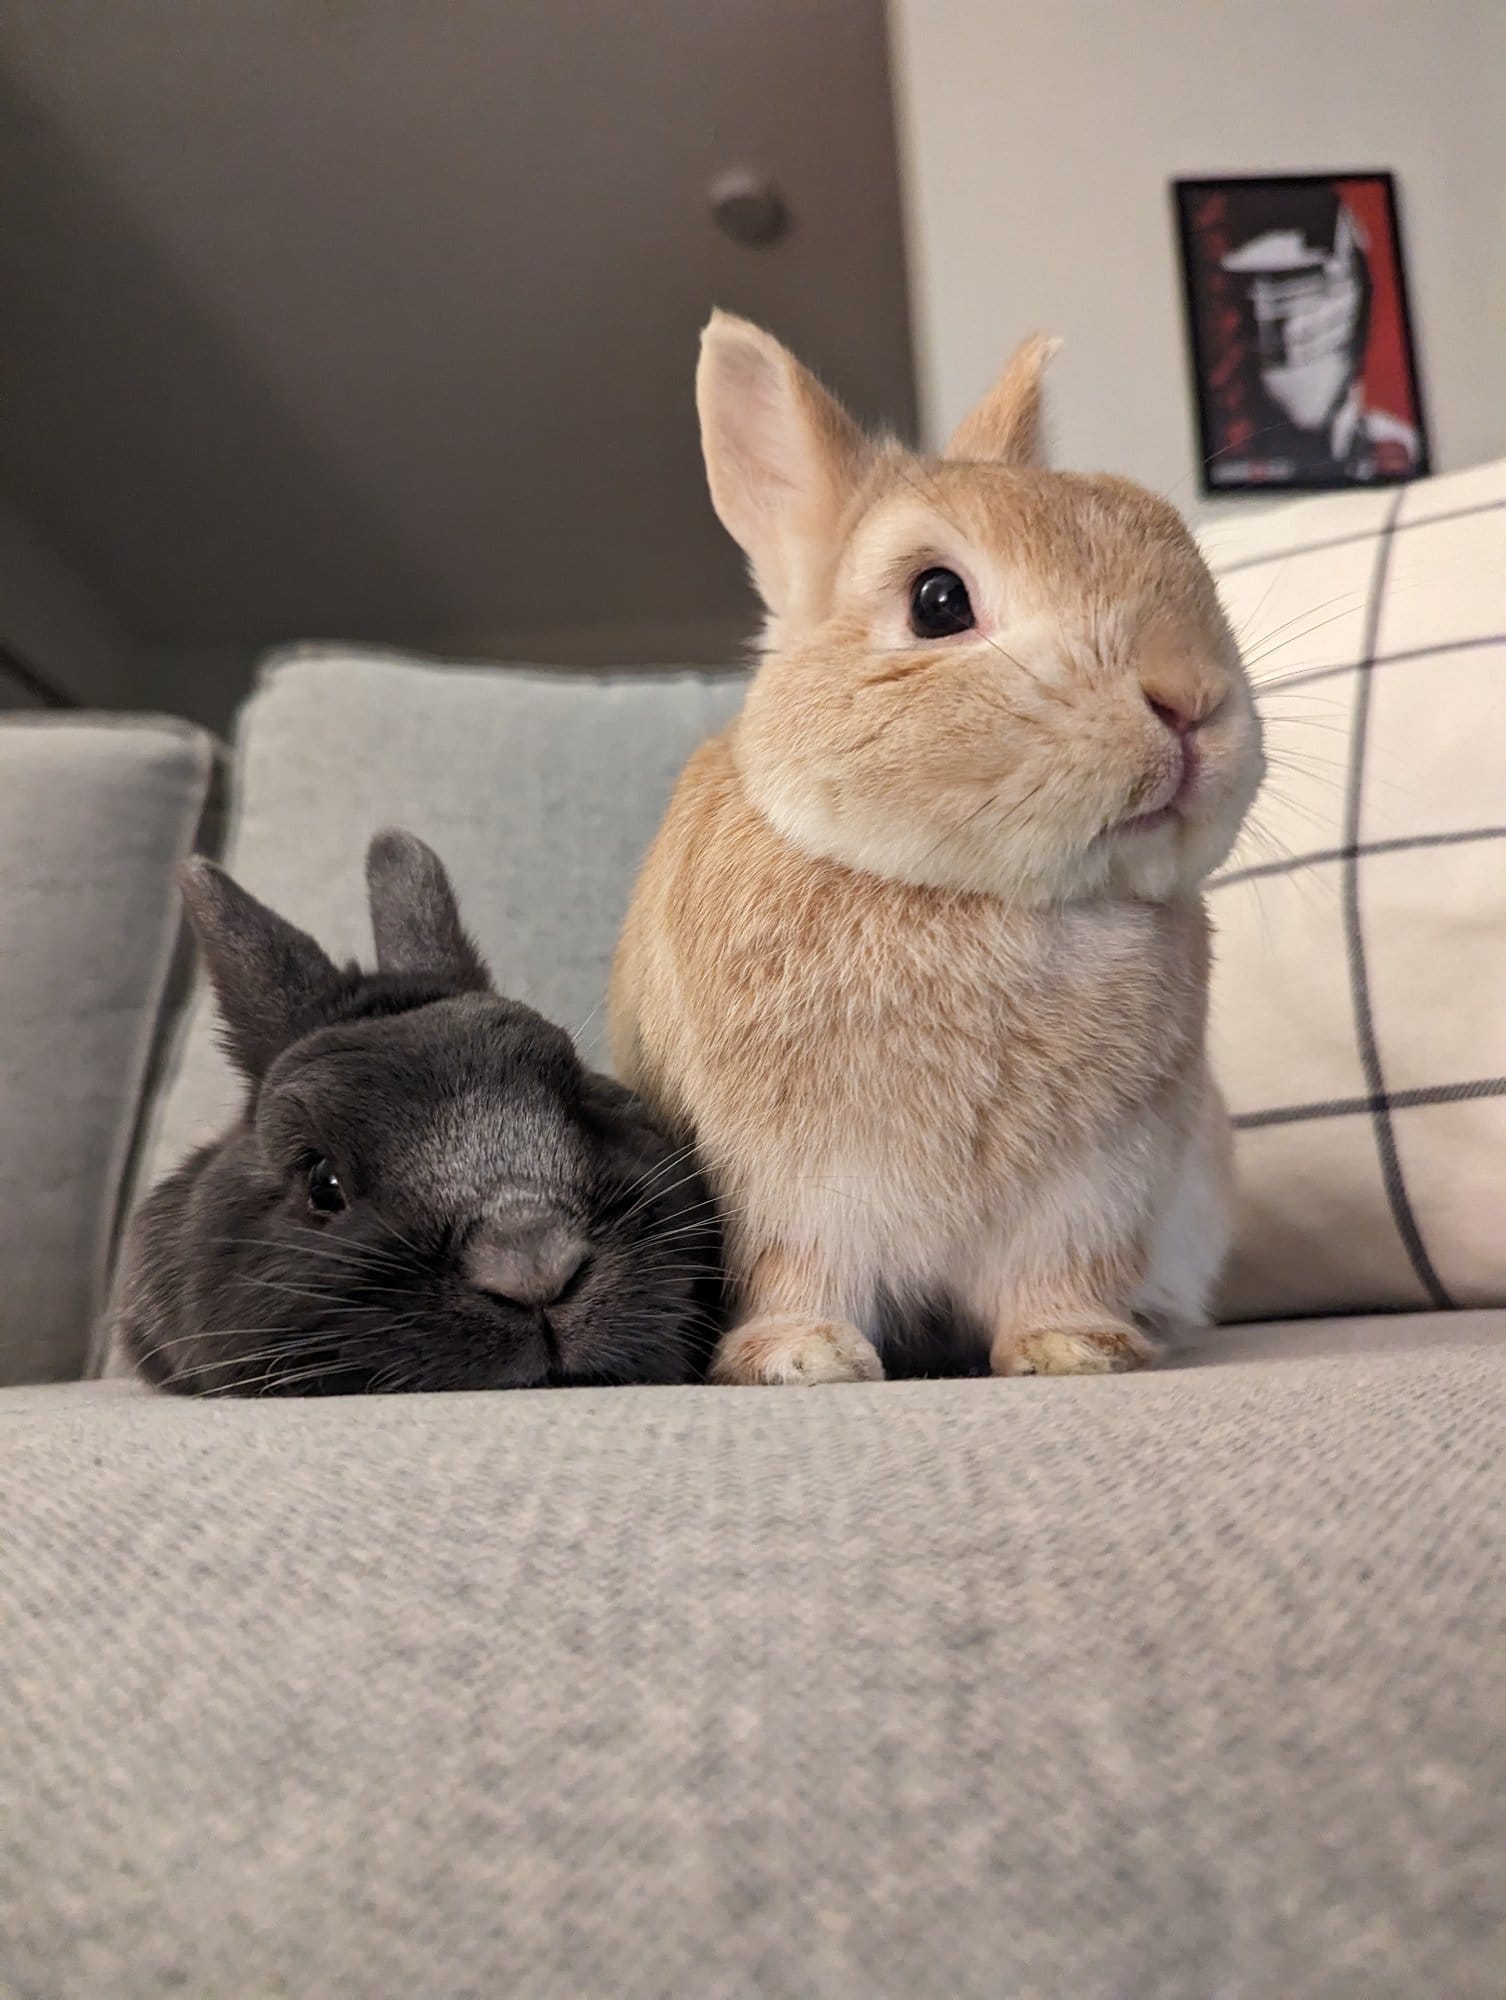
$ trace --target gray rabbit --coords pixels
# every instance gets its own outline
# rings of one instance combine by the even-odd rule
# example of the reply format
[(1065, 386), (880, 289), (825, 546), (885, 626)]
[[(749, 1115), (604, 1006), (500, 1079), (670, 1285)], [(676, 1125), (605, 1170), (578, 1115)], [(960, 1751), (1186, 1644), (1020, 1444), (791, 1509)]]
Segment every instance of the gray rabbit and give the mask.
[(162, 1182), (134, 1218), (125, 1247), (114, 1329), (143, 1376), (168, 1390), (208, 1394), (307, 1394), (694, 1380), (703, 1374), (721, 1319), (720, 1241), (714, 1206), (694, 1161), (666, 1137), (628, 1090), (583, 1065), (568, 1035), (525, 1006), (496, 996), (438, 857), (415, 836), (390, 830), (371, 842), (366, 866), (378, 972), (338, 968), (311, 938), (263, 906), (212, 863), (195, 859), (182, 872), (184, 903), (217, 999), (227, 1051), (248, 1086), (238, 1123)]

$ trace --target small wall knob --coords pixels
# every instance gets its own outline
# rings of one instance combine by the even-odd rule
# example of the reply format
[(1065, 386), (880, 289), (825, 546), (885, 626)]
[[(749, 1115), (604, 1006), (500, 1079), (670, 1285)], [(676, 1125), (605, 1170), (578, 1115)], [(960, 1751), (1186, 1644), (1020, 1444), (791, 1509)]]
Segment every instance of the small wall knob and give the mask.
[(748, 245), (765, 245), (776, 241), (786, 234), (790, 225), (789, 213), (780, 192), (766, 179), (749, 171), (735, 170), (719, 176), (710, 189), (709, 202), (712, 218), (718, 228), (732, 240)]

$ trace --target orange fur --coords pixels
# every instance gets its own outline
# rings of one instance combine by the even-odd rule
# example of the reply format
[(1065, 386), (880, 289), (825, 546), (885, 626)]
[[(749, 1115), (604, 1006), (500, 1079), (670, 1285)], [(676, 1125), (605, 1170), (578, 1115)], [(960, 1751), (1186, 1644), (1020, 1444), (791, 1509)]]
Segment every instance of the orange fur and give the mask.
[[(1227, 851), (1262, 770), (1249, 691), (1207, 572), (1174, 510), (1124, 481), (1052, 473), (1018, 461), (1034, 452), (1046, 342), (1030, 343), (942, 461), (863, 442), (831, 400), (767, 334), (717, 316), (704, 344), (699, 400), (714, 500), (748, 554), (770, 609), (765, 655), (738, 721), (691, 758), (641, 875), (613, 971), (610, 1024), (619, 1071), (699, 1145), (724, 1203), (740, 1314), (717, 1362), (721, 1380), (813, 1380), (878, 1372), (868, 1343), (880, 1298), (950, 1300), (992, 1328), (992, 1366), (1004, 1373), (1133, 1367), (1150, 1352), (1139, 1326), (1200, 1319), (1220, 1259), (1227, 1134), (1203, 1055), (1209, 940), (1198, 884)], [(908, 628), (909, 583), (936, 564), (965, 578), (978, 629), (940, 640), (918, 640)], [(1195, 722), (1199, 781), (1175, 817), (1155, 830), (1118, 831), (1125, 818), (1164, 803), (1182, 754), (1151, 700)]]

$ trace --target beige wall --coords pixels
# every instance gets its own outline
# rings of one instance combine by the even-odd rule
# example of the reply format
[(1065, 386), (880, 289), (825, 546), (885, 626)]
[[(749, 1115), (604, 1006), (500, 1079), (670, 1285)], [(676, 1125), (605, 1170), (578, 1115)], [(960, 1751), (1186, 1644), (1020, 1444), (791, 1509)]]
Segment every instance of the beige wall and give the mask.
[(1168, 180), (1175, 175), (1390, 167), (1398, 176), (1414, 318), (1436, 466), (1446, 471), (1506, 452), (1506, 0), (1007, 0), (890, 0), (894, 74), (899, 107), (914, 326), (925, 427), (938, 440), (985, 386), (1009, 343), (1036, 324), (1066, 336), (1056, 369), (1053, 431), (1057, 463), (1127, 472), (1196, 507), (1195, 448)]

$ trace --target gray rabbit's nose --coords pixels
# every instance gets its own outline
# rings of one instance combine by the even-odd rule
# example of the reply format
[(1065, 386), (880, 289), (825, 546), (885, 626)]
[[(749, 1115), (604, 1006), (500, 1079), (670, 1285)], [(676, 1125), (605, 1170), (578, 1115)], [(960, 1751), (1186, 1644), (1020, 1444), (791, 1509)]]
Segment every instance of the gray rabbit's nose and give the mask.
[(544, 1306), (558, 1299), (589, 1255), (589, 1245), (567, 1218), (548, 1206), (524, 1198), (499, 1207), (478, 1227), (465, 1252), (465, 1276), (474, 1287), (525, 1306)]

